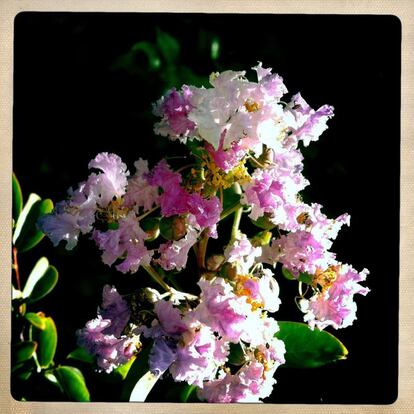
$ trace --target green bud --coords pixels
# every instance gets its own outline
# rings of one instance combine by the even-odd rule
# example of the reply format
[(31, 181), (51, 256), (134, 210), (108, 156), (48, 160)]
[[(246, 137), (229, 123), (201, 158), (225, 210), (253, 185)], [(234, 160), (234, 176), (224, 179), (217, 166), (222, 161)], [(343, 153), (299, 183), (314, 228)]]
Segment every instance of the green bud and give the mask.
[(148, 241), (152, 241), (156, 239), (159, 236), (160, 232), (160, 218), (155, 217), (151, 218), (145, 218), (139, 222), (142, 229), (146, 232), (148, 236), (146, 240)]
[(272, 237), (272, 233), (271, 232), (267, 230), (263, 230), (255, 235), (254, 237), (250, 239), (251, 244), (255, 247), (259, 247), (268, 245), (270, 242)]
[(173, 216), (171, 217), (163, 217), (160, 221), (159, 229), (162, 236), (163, 237), (168, 240), (178, 240), (185, 236), (187, 232), (186, 221), (185, 217), (179, 216)]

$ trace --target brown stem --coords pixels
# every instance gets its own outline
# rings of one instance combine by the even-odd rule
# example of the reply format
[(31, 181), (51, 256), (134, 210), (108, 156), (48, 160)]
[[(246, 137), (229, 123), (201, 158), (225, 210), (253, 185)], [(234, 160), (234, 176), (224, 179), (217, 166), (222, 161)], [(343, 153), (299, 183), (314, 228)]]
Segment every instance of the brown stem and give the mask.
[(18, 290), (21, 291), (21, 284), (20, 279), (18, 262), (17, 257), (17, 248), (15, 247), (14, 246), (12, 250), (13, 254), (13, 264), (12, 266), (15, 272), (17, 287)]
[(201, 239), (198, 243), (197, 256), (197, 263), (200, 271), (201, 271), (206, 268), (205, 267), (205, 259), (207, 247), (209, 237), (204, 231)]

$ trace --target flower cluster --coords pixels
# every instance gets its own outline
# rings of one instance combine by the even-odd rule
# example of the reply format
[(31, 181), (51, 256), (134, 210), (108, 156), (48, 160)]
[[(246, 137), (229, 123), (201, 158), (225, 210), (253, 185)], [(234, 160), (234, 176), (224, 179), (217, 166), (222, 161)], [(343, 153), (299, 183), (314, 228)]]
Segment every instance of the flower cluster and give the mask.
[[(180, 90), (173, 88), (154, 105), (152, 112), (161, 119), (155, 124), (154, 132), (185, 144), (193, 159), (192, 164), (173, 169), (164, 159), (150, 169), (147, 161), (140, 159), (135, 163), (136, 174), (130, 175), (125, 165), (116, 154), (100, 153), (88, 166), (94, 171), (75, 189), (69, 189), (68, 199), (57, 204), (54, 211), (40, 220), (39, 225), (55, 245), (64, 240), (68, 249), (74, 249), (80, 235), (90, 234), (102, 254), (102, 262), (124, 273), (136, 273), (141, 267), (164, 289), (165, 294), (147, 287), (146, 312), (136, 312), (132, 302), (107, 285), (104, 289), (103, 302), (96, 318), (78, 332), (78, 342), (96, 357), (99, 368), (108, 372), (138, 352), (142, 342), (150, 343), (149, 368), (157, 376), (168, 376), (198, 387), (198, 397), (209, 402), (236, 402), (259, 401), (272, 393), (275, 369), (284, 362), (285, 344), (274, 336), (280, 327), (271, 314), (277, 312), (281, 303), (277, 278), (282, 274), (309, 287), (304, 294), (300, 288), (299, 307), (310, 329), (343, 328), (352, 324), (356, 317), (355, 294), (367, 294), (369, 289), (358, 284), (365, 280), (368, 270), (356, 271), (350, 265), (339, 262), (331, 250), (332, 244), (342, 226), (351, 224), (349, 214), (343, 214), (335, 219), (327, 218), (319, 204), (306, 205), (300, 194), (310, 182), (303, 176), (303, 157), (300, 148), (318, 140), (333, 115), (333, 106), (325, 105), (314, 111), (298, 92), (288, 101), (281, 100), (288, 91), (281, 77), (259, 63), (256, 67), (257, 82), (248, 81), (244, 72), (227, 71), (210, 75), (210, 89), (184, 85)], [(234, 218), (231, 237), (225, 241), (221, 252), (209, 254), (207, 244), (209, 238), (220, 238), (218, 223), (232, 214)], [(178, 291), (167, 284), (183, 269), (197, 276), (197, 286), (188, 289), (198, 295)], [(244, 212), (256, 226), (266, 230), (250, 237), (239, 230), (239, 223)], [(189, 269), (188, 262), (193, 250), (198, 269)]]

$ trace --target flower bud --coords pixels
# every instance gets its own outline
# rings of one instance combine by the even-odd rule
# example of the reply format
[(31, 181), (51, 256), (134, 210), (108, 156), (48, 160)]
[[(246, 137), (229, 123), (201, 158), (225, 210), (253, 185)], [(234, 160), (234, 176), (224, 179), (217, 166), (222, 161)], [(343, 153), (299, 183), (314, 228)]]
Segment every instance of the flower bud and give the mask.
[(159, 236), (160, 232), (160, 219), (158, 218), (144, 218), (144, 219), (140, 221), (140, 225), (143, 230), (147, 233), (147, 236), (146, 241), (152, 241), (156, 239)]
[(212, 271), (217, 271), (221, 266), (224, 263), (225, 259), (224, 255), (221, 255), (217, 254), (211, 256), (207, 259), (206, 266), (207, 270)]
[(159, 227), (161, 235), (166, 239), (175, 241), (179, 240), (185, 236), (187, 232), (186, 221), (185, 217), (179, 216), (173, 216), (171, 217), (164, 217), (161, 219)]
[(226, 262), (221, 268), (219, 273), (223, 278), (233, 280), (237, 277), (237, 265), (230, 263)]

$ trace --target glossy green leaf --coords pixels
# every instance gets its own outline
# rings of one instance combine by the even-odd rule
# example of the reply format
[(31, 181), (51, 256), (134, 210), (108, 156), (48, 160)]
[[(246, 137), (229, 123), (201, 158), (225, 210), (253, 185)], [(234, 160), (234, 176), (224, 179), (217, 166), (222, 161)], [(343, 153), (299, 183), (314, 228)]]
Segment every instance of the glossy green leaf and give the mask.
[(13, 219), (17, 222), (19, 216), (22, 210), (23, 206), (23, 198), (20, 184), (19, 183), (15, 174), (13, 172), (12, 179), (12, 194), (13, 200), (12, 215)]
[(126, 378), (136, 358), (134, 355), (128, 362), (118, 367), (113, 371), (114, 375), (119, 377), (123, 380)]
[(321, 331), (316, 328), (312, 331), (307, 324), (295, 322), (278, 322), (280, 330), (274, 335), (279, 339), (284, 341), (286, 349), (285, 357), (286, 361), (284, 367), (297, 368), (315, 368), (344, 359), (346, 359), (348, 352), (345, 346), (333, 335), (325, 331)]
[(79, 347), (74, 350), (68, 354), (67, 359), (72, 359), (87, 363), (92, 363), (95, 361), (95, 357), (91, 355), (82, 347)]
[(18, 379), (24, 381), (28, 380), (30, 376), (31, 376), (35, 369), (33, 368), (35, 367), (33, 359), (29, 359), (22, 362), (14, 364), (12, 361), (11, 373), (13, 377)]
[(15, 365), (23, 362), (28, 360), (29, 359), (33, 356), (35, 352), (37, 347), (37, 343), (33, 341), (26, 341), (18, 343), (12, 347), (12, 365)]
[(172, 36), (165, 32), (164, 32), (157, 28), (156, 41), (158, 47), (163, 57), (168, 64), (173, 64), (177, 59), (179, 55), (180, 51), (180, 46), (177, 40)]
[(39, 364), (42, 368), (47, 368), (53, 361), (56, 350), (57, 344), (57, 332), (55, 324), (51, 317), (44, 317), (45, 328), (42, 330), (37, 328), (33, 328), (32, 334), (32, 338), (38, 343), (38, 347), (36, 353)]
[(34, 302), (42, 298), (52, 291), (56, 284), (58, 279), (58, 271), (54, 266), (50, 265), (47, 258), (43, 257), (39, 259), (29, 276), (25, 286), (23, 290), (23, 298), (25, 299), (29, 298), (30, 302)]
[(84, 377), (80, 370), (74, 367), (68, 366), (60, 366), (54, 369), (54, 373), (58, 381), (68, 398), (72, 401), (82, 402), (86, 402), (90, 401), (90, 394), (86, 385)]
[(37, 328), (41, 330), (45, 329), (46, 325), (44, 316), (41, 315), (36, 313), (30, 312), (29, 312), (24, 315), (24, 316), (27, 321), (32, 325)]
[(58, 279), (58, 273), (57, 269), (50, 264), (43, 276), (36, 284), (31, 292), (29, 302), (32, 303), (37, 301), (41, 299), (51, 292), (57, 283)]
[(131, 394), (139, 380), (142, 377), (147, 373), (149, 369), (148, 360), (149, 354), (152, 347), (152, 343), (147, 346), (137, 355), (135, 360), (131, 366), (127, 375), (125, 379), (123, 387), (121, 393), (121, 401), (130, 401)]
[(194, 385), (190, 385), (186, 384), (182, 387), (182, 389), (180, 393), (180, 401), (183, 402), (195, 402), (199, 401), (197, 397), (197, 391), (198, 387)]
[(17, 248), (19, 252), (24, 252), (36, 246), (44, 237), (44, 233), (39, 230), (37, 226), (37, 222), (40, 217), (51, 212), (53, 209), (53, 202), (49, 199), (41, 200), (39, 196), (35, 194), (31, 194), (21, 213), (17, 222), (13, 237), (13, 243)]

